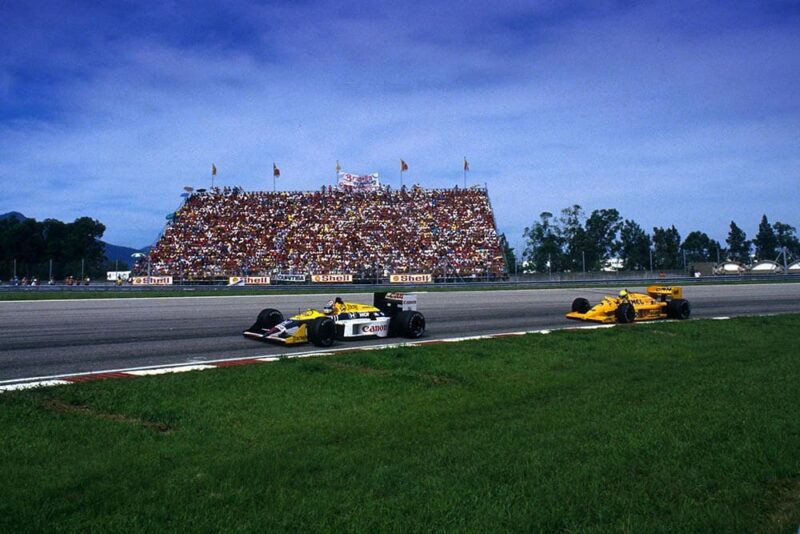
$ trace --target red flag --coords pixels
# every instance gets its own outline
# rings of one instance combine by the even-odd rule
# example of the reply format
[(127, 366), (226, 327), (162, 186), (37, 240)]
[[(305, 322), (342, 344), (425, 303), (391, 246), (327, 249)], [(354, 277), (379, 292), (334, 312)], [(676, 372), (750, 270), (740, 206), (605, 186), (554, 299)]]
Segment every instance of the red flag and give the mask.
[(215, 165), (213, 163), (212, 166), (212, 171), (211, 169), (212, 176), (216, 176), (217, 174), (217, 169)]
[(273, 176), (275, 177), (279, 177), (280, 175), (280, 170), (274, 162), (273, 165)]
[(408, 165), (405, 161), (401, 159), (400, 161), (401, 165), (401, 172), (408, 171)]

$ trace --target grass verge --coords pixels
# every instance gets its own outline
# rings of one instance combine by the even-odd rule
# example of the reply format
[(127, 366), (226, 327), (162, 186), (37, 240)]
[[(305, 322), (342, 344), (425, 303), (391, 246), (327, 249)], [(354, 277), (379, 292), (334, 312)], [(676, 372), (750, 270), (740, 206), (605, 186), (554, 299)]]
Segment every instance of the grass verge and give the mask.
[(85, 530), (387, 530), (790, 531), (800, 523), (800, 400), (797, 390), (800, 358), (790, 343), (800, 331), (800, 314), (760, 318), (664, 323), (369, 352), (156, 377), (104, 381), (0, 394), (0, 531)]

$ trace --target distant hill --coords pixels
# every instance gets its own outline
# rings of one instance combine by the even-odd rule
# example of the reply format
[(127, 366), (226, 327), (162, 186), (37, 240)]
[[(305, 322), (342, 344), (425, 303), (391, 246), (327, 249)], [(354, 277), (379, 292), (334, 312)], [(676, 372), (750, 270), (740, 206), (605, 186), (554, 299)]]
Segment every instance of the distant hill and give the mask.
[(0, 215), (0, 221), (8, 220), (9, 219), (13, 219), (17, 221), (23, 221), (29, 219), (21, 213), (14, 211), (11, 212), (8, 212)]
[(108, 261), (123, 261), (128, 263), (128, 265), (132, 265), (133, 261), (131, 255), (138, 252), (145, 253), (149, 252), (149, 246), (142, 249), (136, 249), (129, 247), (115, 245), (107, 243), (105, 243), (105, 254)]

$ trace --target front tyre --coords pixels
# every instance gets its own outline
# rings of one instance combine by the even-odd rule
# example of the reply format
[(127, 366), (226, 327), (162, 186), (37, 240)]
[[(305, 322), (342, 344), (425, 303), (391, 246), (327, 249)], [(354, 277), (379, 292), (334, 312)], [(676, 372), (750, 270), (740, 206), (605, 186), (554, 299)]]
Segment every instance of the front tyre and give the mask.
[(615, 313), (616, 318), (619, 323), (632, 323), (635, 319), (635, 310), (632, 304), (626, 302), (622, 302), (618, 307)]
[(426, 326), (425, 318), (420, 312), (414, 311), (401, 311), (391, 319), (390, 328), (391, 335), (414, 339), (420, 338), (424, 334)]
[(585, 298), (580, 297), (575, 299), (572, 304), (571, 311), (580, 313), (584, 314), (588, 312), (591, 308), (590, 302)]
[(335, 322), (329, 317), (320, 317), (307, 323), (307, 332), (308, 340), (314, 345), (318, 347), (329, 347), (334, 343), (335, 335)]
[(279, 310), (267, 308), (262, 310), (259, 314), (257, 318), (256, 324), (260, 325), (260, 328), (269, 329), (284, 321), (284, 316)]
[(250, 332), (255, 332), (255, 333), (270, 329), (280, 323), (284, 320), (283, 314), (279, 311), (275, 309), (268, 308), (262, 310), (258, 315), (254, 324), (245, 331)]

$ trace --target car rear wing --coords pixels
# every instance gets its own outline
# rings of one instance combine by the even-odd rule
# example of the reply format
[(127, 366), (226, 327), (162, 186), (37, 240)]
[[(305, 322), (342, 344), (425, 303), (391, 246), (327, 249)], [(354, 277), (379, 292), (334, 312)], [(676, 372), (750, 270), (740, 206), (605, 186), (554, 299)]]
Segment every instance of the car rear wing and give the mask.
[(682, 287), (668, 286), (652, 285), (647, 288), (647, 292), (651, 297), (656, 298), (661, 297), (663, 301), (668, 297), (672, 299), (682, 299)]
[(373, 305), (377, 308), (389, 315), (393, 315), (401, 311), (417, 311), (417, 298), (416, 294), (411, 294), (395, 292), (374, 292)]

